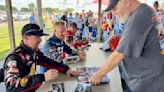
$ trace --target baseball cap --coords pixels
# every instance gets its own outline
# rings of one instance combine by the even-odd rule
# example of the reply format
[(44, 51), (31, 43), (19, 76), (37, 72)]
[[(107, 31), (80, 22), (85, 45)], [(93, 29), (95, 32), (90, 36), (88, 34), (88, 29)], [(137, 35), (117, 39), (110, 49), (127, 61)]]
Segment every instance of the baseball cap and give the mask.
[(71, 22), (69, 26), (71, 27), (75, 27), (75, 28), (79, 29), (76, 22)]
[(47, 35), (49, 34), (43, 33), (43, 29), (42, 29), (36, 24), (26, 24), (22, 29), (21, 35), (23, 36), (24, 35), (28, 35), (41, 36)]
[(103, 11), (107, 11), (106, 12), (111, 10), (117, 5), (118, 1), (121, 1), (119, 0), (109, 0), (109, 3), (108, 7)]

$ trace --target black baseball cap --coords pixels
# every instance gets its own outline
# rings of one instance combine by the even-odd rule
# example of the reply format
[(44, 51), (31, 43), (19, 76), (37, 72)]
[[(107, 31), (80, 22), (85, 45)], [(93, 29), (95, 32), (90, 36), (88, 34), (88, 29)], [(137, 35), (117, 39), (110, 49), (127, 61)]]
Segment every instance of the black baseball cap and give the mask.
[(109, 0), (109, 3), (108, 7), (103, 11), (107, 11), (106, 12), (111, 10), (117, 5), (118, 1), (121, 1), (119, 0)]
[(75, 27), (75, 28), (79, 29), (76, 22), (71, 22), (69, 26), (71, 27)]
[(24, 35), (28, 35), (41, 36), (47, 35), (49, 34), (43, 33), (43, 29), (42, 29), (36, 24), (26, 24), (22, 29), (21, 35), (23, 36)]

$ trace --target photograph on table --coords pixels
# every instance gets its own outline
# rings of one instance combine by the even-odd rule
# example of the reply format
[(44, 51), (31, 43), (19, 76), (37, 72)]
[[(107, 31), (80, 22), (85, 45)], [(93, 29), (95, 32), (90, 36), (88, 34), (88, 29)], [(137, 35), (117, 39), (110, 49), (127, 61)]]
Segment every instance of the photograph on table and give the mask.
[[(97, 72), (100, 68), (101, 67), (78, 67), (77, 70), (80, 74), (81, 75), (77, 78), (78, 80), (78, 82), (83, 83), (89, 83), (89, 80), (93, 74)], [(104, 76), (103, 77), (100, 83), (103, 84), (108, 84), (110, 80), (108, 76), (106, 75)]]
[(52, 90), (51, 92), (65, 92), (64, 87), (64, 83), (55, 83), (53, 84), (52, 85), (51, 91)]
[(72, 92), (91, 92), (91, 84), (87, 83), (78, 83), (76, 87), (75, 91)]

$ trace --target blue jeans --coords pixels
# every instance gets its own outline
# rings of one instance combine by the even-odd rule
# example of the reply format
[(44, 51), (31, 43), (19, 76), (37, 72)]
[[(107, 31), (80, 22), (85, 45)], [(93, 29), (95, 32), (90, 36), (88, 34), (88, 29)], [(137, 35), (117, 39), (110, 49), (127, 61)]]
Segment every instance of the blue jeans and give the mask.
[(105, 43), (108, 39), (108, 31), (107, 30), (103, 30), (104, 41)]

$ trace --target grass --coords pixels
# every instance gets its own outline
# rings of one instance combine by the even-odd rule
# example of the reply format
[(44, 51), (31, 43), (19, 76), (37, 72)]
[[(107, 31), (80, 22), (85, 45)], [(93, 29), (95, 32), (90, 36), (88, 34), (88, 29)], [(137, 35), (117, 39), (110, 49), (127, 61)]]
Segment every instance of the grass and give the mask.
[[(10, 43), (8, 31), (8, 27), (7, 22), (3, 22), (5, 23), (1, 23), (0, 26), (0, 59), (4, 58), (6, 56), (10, 50)], [(15, 36), (16, 45), (18, 46), (20, 42), (20, 32), (23, 26), (23, 25), (27, 23), (27, 21), (23, 21), (19, 22), (14, 22), (14, 26)]]
[[(8, 27), (7, 22), (3, 22), (5, 23), (0, 23), (0, 59), (1, 59), (5, 58), (8, 53), (9, 53), (10, 49), (10, 43), (8, 31)], [(20, 37), (21, 30), (24, 25), (28, 23), (28, 21), (14, 21), (14, 27), (15, 37), (16, 45), (18, 46), (19, 45), (21, 40), (21, 35)], [(49, 22), (48, 25), (49, 30), (53, 29), (52, 28), (52, 23)]]

